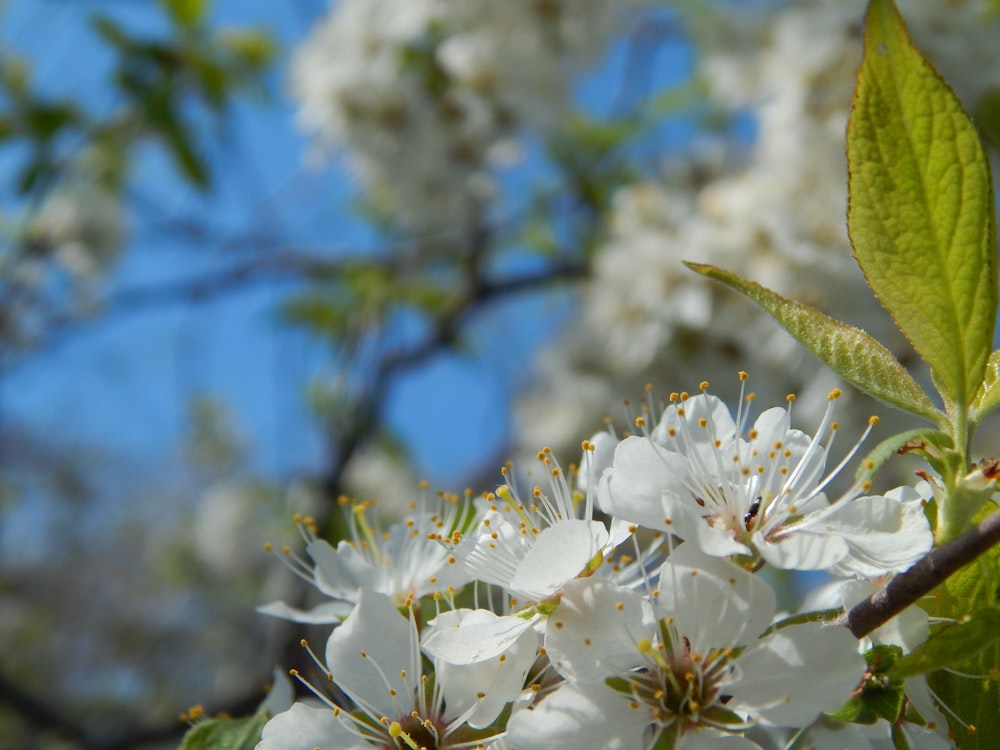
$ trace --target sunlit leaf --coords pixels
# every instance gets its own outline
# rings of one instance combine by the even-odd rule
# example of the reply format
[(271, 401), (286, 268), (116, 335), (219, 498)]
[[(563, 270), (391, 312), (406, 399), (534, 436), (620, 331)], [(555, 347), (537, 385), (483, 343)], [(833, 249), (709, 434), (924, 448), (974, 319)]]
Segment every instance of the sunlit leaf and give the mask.
[(849, 231), (856, 256), (874, 292), (932, 371), (946, 404), (961, 411), (971, 404), (978, 390), (992, 343), (997, 303), (993, 193), (988, 164), (976, 130), (951, 90), (911, 43), (901, 17), (891, 0), (872, 0), (866, 19), (864, 51), (848, 129), (849, 201)]
[(898, 661), (891, 671), (892, 676), (904, 678), (938, 669), (957, 667), (975, 656), (990, 645), (1000, 637), (1000, 608), (982, 608), (957, 623), (946, 626), (936, 633), (926, 642)]
[(195, 27), (203, 17), (209, 6), (208, 0), (159, 0), (176, 24), (184, 28), (190, 29)]
[(199, 722), (188, 731), (181, 744), (179, 750), (253, 750), (259, 741), (262, 730), (267, 721), (267, 716), (263, 714), (239, 719), (209, 719)]
[(710, 265), (687, 262), (688, 267), (702, 274), (731, 286), (761, 306), (781, 323), (795, 338), (840, 375), (864, 391), (890, 404), (940, 424), (942, 417), (928, 397), (888, 349), (862, 330), (833, 319), (811, 307), (788, 299), (754, 282), (744, 280), (732, 273)]
[(248, 29), (232, 28), (220, 30), (218, 34), (219, 43), (232, 54), (240, 58), (244, 64), (257, 68), (266, 66), (274, 59), (277, 53), (277, 45), (274, 39), (265, 29)]

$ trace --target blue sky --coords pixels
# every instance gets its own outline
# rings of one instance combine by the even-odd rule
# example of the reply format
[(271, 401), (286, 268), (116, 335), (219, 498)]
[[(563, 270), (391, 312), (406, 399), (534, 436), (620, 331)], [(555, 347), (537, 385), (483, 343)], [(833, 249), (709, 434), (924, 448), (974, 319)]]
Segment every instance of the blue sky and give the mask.
[[(318, 466), (324, 445), (304, 404), (303, 390), (310, 379), (331, 372), (325, 347), (276, 323), (275, 308), (292, 287), (275, 281), (195, 306), (176, 305), (127, 315), (117, 314), (80, 327), (8, 373), (0, 383), (0, 410), (5, 420), (15, 419), (61, 439), (95, 440), (132, 456), (175, 458), (189, 400), (194, 395), (215, 395), (228, 405), (255, 447), (254, 466), (268, 474), (286, 475)], [(112, 277), (112, 290), (125, 290), (199, 275), (226, 267), (233, 254), (221, 243), (189, 248), (183, 238), (149, 225), (149, 206), (154, 206), (158, 224), (192, 216), (228, 235), (273, 232), (281, 242), (329, 249), (365, 247), (376, 241), (370, 229), (352, 213), (352, 180), (334, 166), (318, 172), (303, 168), (305, 142), (294, 126), (294, 108), (284, 94), (284, 63), (271, 81), (275, 100), (265, 106), (239, 103), (224, 135), (225, 144), (211, 152), (218, 180), (213, 193), (204, 197), (185, 187), (160, 155), (146, 152), (138, 162), (130, 194), (141, 207), (132, 223), (133, 245)], [(529, 370), (532, 351), (557, 331), (568, 310), (568, 298), (539, 297), (486, 315), (478, 322), (472, 356), (438, 358), (401, 379), (389, 402), (389, 425), (411, 448), (420, 474), (451, 488), (472, 467), (491, 459), (508, 433), (509, 399)], [(114, 106), (101, 85), (106, 55), (85, 21), (92, 9), (108, 13), (132, 29), (155, 31), (163, 25), (153, 4), (21, 0), (9, 3), (3, 29), (4, 43), (26, 51), (45, 90), (95, 92), (87, 102), (98, 111)], [(271, 29), (287, 52), (323, 5), (317, 2), (274, 3), (218, 1), (212, 15), (220, 23), (260, 23)], [(579, 99), (586, 108), (601, 110), (621, 71), (621, 49), (580, 85)], [(659, 85), (687, 66), (687, 49), (671, 45), (661, 56), (653, 78)], [(515, 179), (546, 179), (544, 168), (527, 165)], [(684, 138), (683, 126), (670, 139)]]

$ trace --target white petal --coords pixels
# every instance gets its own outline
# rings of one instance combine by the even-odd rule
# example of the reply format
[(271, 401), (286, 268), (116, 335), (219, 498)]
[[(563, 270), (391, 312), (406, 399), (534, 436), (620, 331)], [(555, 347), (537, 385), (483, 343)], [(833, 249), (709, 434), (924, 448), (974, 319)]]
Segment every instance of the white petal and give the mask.
[(509, 584), (511, 590), (525, 594), (536, 600), (544, 599), (554, 594), (567, 582), (577, 577), (596, 555), (600, 554), (608, 538), (608, 531), (601, 522), (576, 519), (567, 519), (543, 530), (538, 535), (532, 547), (519, 564), (516, 572)]
[(297, 702), (288, 710), (274, 716), (264, 727), (260, 741), (254, 750), (300, 750), (304, 748), (324, 750), (341, 750), (354, 744), (354, 738), (341, 724), (331, 709), (309, 707)]
[[(948, 734), (949, 729), (947, 720), (935, 703), (928, 685), (926, 675), (919, 675), (905, 680), (905, 692), (908, 699), (927, 724), (923, 731), (914, 733), (921, 736), (921, 742), (912, 744), (912, 748), (936, 748), (940, 746), (938, 742)], [(951, 747), (950, 743), (944, 747)]]
[(908, 722), (903, 722), (901, 726), (902, 731), (908, 742), (911, 750), (953, 750), (954, 744), (936, 731)]
[(686, 471), (686, 460), (678, 454), (667, 450), (647, 438), (635, 436), (623, 440), (616, 448), (613, 465), (602, 477), (598, 498), (600, 507), (606, 513), (654, 529), (665, 530), (664, 493), (674, 494), (674, 488), (682, 486)]
[(664, 448), (647, 438), (631, 437), (618, 444), (612, 469), (604, 473), (599, 490), (599, 506), (608, 514), (650, 528), (669, 532), (696, 544), (708, 554), (722, 556), (749, 554), (750, 549), (735, 540), (730, 530), (713, 528), (704, 518), (702, 510), (684, 487), (687, 475), (687, 458)]
[(630, 708), (628, 699), (601, 684), (596, 685), (565, 683), (531, 710), (518, 711), (511, 719), (507, 727), (512, 747), (522, 750), (629, 750), (643, 747), (643, 734), (650, 721), (644, 710)]
[(840, 536), (848, 543), (849, 554), (829, 571), (836, 575), (869, 578), (880, 576), (890, 572), (902, 572), (909, 569), (933, 547), (933, 535), (917, 494), (912, 488), (902, 487), (884, 496), (862, 497), (843, 504), (822, 522), (822, 528), (828, 533)]
[(336, 600), (323, 602), (310, 610), (304, 610), (292, 607), (280, 601), (275, 601), (258, 607), (256, 612), (306, 624), (338, 624), (354, 609), (354, 604), (348, 601)]
[(809, 623), (787, 627), (772, 633), (756, 644), (751, 645), (738, 659), (739, 677), (724, 689), (734, 697), (735, 704), (744, 708), (753, 716), (778, 726), (801, 727), (811, 723), (820, 712), (834, 710), (841, 706), (860, 682), (866, 666), (864, 658), (857, 652), (858, 640), (845, 628)]
[(432, 628), (423, 641), (423, 648), (430, 656), (455, 664), (471, 664), (498, 657), (514, 645), (524, 632), (531, 629), (538, 617), (526, 619), (514, 616), (498, 617), (485, 610), (476, 610), (456, 624)]
[(594, 446), (594, 450), (584, 452), (578, 477), (578, 486), (580, 490), (585, 491), (589, 489), (596, 490), (603, 472), (612, 465), (615, 450), (619, 441), (607, 431), (601, 431), (593, 436), (589, 442)]
[(673, 449), (679, 442), (669, 436), (668, 431), (672, 426), (679, 434), (688, 428), (681, 422), (694, 423), (701, 419), (705, 419), (709, 428), (707, 442), (718, 439), (725, 443), (736, 436), (736, 426), (727, 405), (718, 397), (706, 394), (699, 394), (683, 402), (685, 417), (680, 417), (675, 406), (668, 408), (652, 434), (653, 441)]
[(761, 533), (755, 533), (753, 539), (755, 546), (763, 558), (770, 564), (777, 568), (789, 570), (826, 570), (845, 558), (849, 552), (848, 542), (839, 536), (821, 532), (815, 532), (809, 527), (802, 529), (794, 529), (777, 541), (770, 541)]
[[(477, 728), (488, 726), (494, 721), (507, 704), (518, 699), (523, 687), (525, 677), (536, 659), (539, 637), (533, 628), (528, 628), (504, 651), (503, 655), (471, 664), (455, 665), (440, 659), (435, 659), (435, 674), (444, 696), (448, 722), (462, 714), (467, 725)], [(499, 619), (491, 612), (481, 610), (471, 615), (483, 622)]]
[(546, 625), (545, 647), (552, 664), (566, 678), (577, 681), (601, 681), (606, 677), (624, 673), (642, 662), (635, 645), (641, 639), (654, 637), (656, 626), (652, 606), (640, 595), (609, 582), (588, 578), (574, 581), (567, 585), (558, 608), (550, 616)]
[[(411, 711), (415, 680), (419, 680), (421, 675), (419, 650), (409, 621), (402, 616), (387, 596), (362, 588), (357, 606), (344, 623), (334, 631), (328, 640), (326, 650), (326, 662), (338, 686), (354, 699), (380, 714), (400, 715)], [(400, 677), (400, 670), (406, 670), (407, 678)]]
[(320, 591), (334, 598), (355, 600), (360, 583), (354, 572), (358, 565), (347, 565), (344, 556), (357, 556), (356, 551), (345, 542), (341, 542), (336, 550), (323, 539), (315, 539), (306, 546), (307, 553), (315, 562), (315, 582)]
[(692, 649), (703, 653), (710, 649), (737, 646), (752, 643), (770, 625), (776, 609), (776, 598), (772, 589), (763, 579), (724, 559), (706, 555), (691, 544), (684, 544), (672, 552), (659, 572), (659, 596), (655, 602), (658, 617), (672, 617), (679, 632), (690, 640)]

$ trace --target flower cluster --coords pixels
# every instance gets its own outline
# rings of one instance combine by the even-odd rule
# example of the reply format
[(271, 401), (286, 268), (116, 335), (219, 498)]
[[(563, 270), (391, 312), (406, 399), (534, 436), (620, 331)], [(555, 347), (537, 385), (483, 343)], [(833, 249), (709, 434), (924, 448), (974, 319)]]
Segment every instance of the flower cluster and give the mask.
[[(443, 495), (415, 506), (411, 516), (383, 531), (371, 521), (369, 504), (351, 505), (352, 537), (333, 548), (301, 522), (310, 562), (286, 550), (290, 566), (328, 598), (309, 612), (274, 603), (261, 609), (268, 614), (334, 625), (323, 658), (313, 657), (328, 689), (299, 674), (315, 697), (277, 715), (266, 725), (258, 750), (303, 750), (365, 747), (420, 748), (756, 748), (763, 735), (807, 737), (818, 743), (838, 734), (821, 715), (835, 711), (865, 682), (867, 665), (858, 639), (847, 630), (812, 617), (779, 615), (778, 597), (762, 571), (771, 569), (823, 571), (841, 581), (841, 601), (855, 600), (871, 581), (907, 569), (933, 546), (918, 491), (906, 486), (878, 496), (861, 482), (834, 496), (826, 491), (861, 443), (828, 468), (836, 425), (833, 414), (838, 392), (831, 393), (826, 414), (812, 436), (791, 427), (791, 405), (763, 410), (750, 425), (751, 394), (745, 394), (735, 415), (703, 385), (699, 394), (676, 393), (659, 406), (650, 400), (634, 420), (636, 432), (620, 438), (608, 430), (584, 441), (581, 466), (564, 469), (547, 449), (538, 454), (537, 484), (526, 489), (508, 465), (500, 488), (474, 500)], [(882, 628), (878, 637), (909, 650), (926, 634), (926, 619), (911, 611), (896, 629)], [(924, 699), (922, 715), (938, 715), (924, 683), (916, 682), (910, 692)], [(925, 725), (913, 730), (947, 742)]]
[(419, 231), (464, 231), (493, 197), (497, 186), (491, 171), (515, 158), (520, 130), (553, 126), (568, 107), (572, 78), (619, 29), (633, 3), (608, 0), (565, 0), (488, 2), (484, 0), (345, 0), (336, 4), (295, 53), (291, 85), (300, 105), (299, 119), (304, 129), (317, 136), (324, 146), (342, 150), (362, 183), (396, 213), (404, 227)]
[[(773, 400), (796, 388), (801, 416), (819, 418), (826, 392), (836, 384), (833, 375), (744, 300), (682, 267), (681, 259), (716, 265), (864, 329), (903, 358), (907, 345), (865, 286), (843, 226), (846, 206), (845, 129), (861, 47), (857, 26), (867, 0), (770, 0), (766, 2), (695, 4), (702, 14), (686, 18), (697, 48), (692, 76), (706, 86), (709, 105), (753, 123), (753, 139), (744, 126), (714, 137), (703, 134), (661, 169), (618, 189), (606, 220), (607, 234), (581, 295), (583, 309), (566, 331), (542, 353), (539, 376), (522, 397), (518, 415), (520, 452), (528, 456), (543, 442), (562, 452), (576, 443), (618, 394), (632, 392), (650, 380), (669, 382), (692, 370), (709, 373), (744, 368), (753, 370), (763, 397)], [(1000, 17), (989, 0), (907, 0), (899, 4), (919, 46), (973, 112), (982, 104), (985, 93), (1000, 86)], [(871, 407), (861, 399), (843, 398), (839, 418), (853, 429), (861, 427)], [(887, 435), (908, 428), (899, 414), (885, 414)]]

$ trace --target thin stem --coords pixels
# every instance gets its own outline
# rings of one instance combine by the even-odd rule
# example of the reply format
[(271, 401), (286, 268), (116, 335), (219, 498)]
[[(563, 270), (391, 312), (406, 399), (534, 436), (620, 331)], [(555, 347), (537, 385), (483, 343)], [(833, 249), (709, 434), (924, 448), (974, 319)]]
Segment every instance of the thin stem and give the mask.
[(950, 576), (1000, 542), (1000, 511), (991, 514), (981, 522), (950, 542), (933, 550), (909, 570), (893, 578), (886, 586), (833, 622), (833, 624), (847, 626), (856, 637), (861, 638), (884, 624), (908, 606), (916, 602), (946, 580)]

